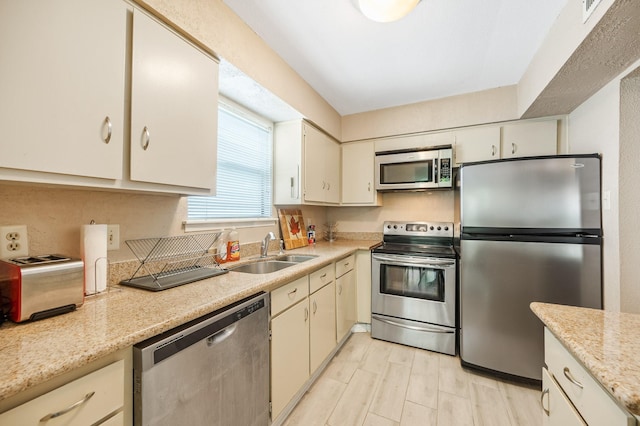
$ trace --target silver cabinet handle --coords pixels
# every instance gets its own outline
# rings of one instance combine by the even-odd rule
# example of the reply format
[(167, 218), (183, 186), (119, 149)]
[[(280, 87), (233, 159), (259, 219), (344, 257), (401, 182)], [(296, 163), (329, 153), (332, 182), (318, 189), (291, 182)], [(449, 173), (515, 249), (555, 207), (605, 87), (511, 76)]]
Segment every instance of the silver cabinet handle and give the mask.
[(367, 189), (369, 193), (371, 190), (371, 182), (368, 182), (368, 187)]
[(291, 298), (295, 297), (296, 294), (298, 289), (296, 288), (287, 294)]
[(327, 190), (330, 190), (330, 183), (327, 183)]
[(313, 303), (313, 314), (315, 315), (317, 311), (317, 304), (315, 300)]
[(512, 143), (512, 154), (515, 154), (516, 152), (516, 144), (514, 143)]
[(494, 156), (496, 155), (496, 146), (494, 145), (492, 145), (492, 148), (491, 155)]
[(549, 416), (550, 414), (550, 413), (549, 409), (545, 408), (544, 403), (544, 399), (545, 393), (548, 397), (549, 393), (549, 389), (544, 389), (540, 397), (540, 403), (543, 410), (546, 415)]
[(106, 125), (107, 129), (107, 134), (105, 138), (103, 140), (105, 144), (109, 144), (112, 134), (112, 124), (109, 116), (106, 116), (104, 120), (104, 124)]
[(147, 126), (145, 126), (143, 130), (143, 134), (144, 138), (143, 137), (143, 142), (142, 146), (145, 151), (148, 149), (150, 141), (150, 134), (149, 130)]
[(564, 367), (563, 372), (565, 377), (572, 383), (582, 389), (583, 389), (583, 385), (578, 381), (574, 378), (570, 371), (568, 367)]
[(320, 278), (322, 279), (326, 278), (327, 274), (328, 273), (325, 273), (321, 275)]
[(341, 283), (338, 287), (338, 294), (341, 295), (342, 293), (342, 287)]
[(46, 422), (50, 420), (61, 416), (77, 408), (85, 403), (95, 395), (95, 391), (91, 391), (93, 392), (88, 393), (80, 400), (74, 403), (68, 407), (60, 411), (53, 413), (47, 415), (40, 419), (40, 423)]
[(326, 187), (326, 183), (324, 180), (322, 184), (322, 189), (325, 189)]
[(345, 268), (349, 266), (350, 262), (346, 262), (344, 265)]
[(305, 314), (304, 321), (306, 322), (308, 320), (309, 316), (309, 311), (307, 307), (305, 307)]

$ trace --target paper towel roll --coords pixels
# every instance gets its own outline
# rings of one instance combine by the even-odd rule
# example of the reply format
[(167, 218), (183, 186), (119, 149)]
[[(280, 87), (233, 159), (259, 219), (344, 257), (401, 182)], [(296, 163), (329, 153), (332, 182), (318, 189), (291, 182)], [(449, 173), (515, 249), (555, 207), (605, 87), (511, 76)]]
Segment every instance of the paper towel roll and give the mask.
[(81, 226), (81, 247), (82, 259), (84, 262), (84, 282), (86, 295), (94, 294), (105, 290), (107, 282), (107, 224), (91, 224)]

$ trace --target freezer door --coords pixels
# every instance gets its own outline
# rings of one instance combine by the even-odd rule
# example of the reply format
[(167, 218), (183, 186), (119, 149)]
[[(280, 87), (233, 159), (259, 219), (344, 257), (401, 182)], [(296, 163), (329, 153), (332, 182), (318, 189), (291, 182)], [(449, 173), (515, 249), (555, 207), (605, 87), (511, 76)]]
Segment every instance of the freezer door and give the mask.
[(461, 358), (465, 363), (529, 379), (540, 380), (544, 357), (543, 344), (543, 324), (530, 310), (529, 304), (534, 301), (598, 308), (602, 308), (601, 285), (601, 245), (525, 242), (462, 240), (461, 278), (460, 287), (460, 313), (461, 317), (460, 348)]
[(542, 157), (464, 165), (461, 170), (461, 218), (463, 229), (473, 232), (470, 228), (509, 228), (586, 229), (593, 230), (601, 228), (600, 202), (600, 158), (593, 155), (573, 157), (564, 156)]

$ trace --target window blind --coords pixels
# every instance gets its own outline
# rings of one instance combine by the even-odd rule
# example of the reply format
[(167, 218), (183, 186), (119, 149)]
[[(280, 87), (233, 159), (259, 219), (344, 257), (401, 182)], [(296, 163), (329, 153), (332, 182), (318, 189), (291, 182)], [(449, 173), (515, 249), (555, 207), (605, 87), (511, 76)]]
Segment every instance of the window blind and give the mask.
[(188, 219), (193, 220), (271, 217), (272, 211), (272, 126), (248, 113), (241, 112), (237, 108), (222, 103), (219, 105), (218, 126), (217, 190), (215, 197), (193, 196), (188, 197)]

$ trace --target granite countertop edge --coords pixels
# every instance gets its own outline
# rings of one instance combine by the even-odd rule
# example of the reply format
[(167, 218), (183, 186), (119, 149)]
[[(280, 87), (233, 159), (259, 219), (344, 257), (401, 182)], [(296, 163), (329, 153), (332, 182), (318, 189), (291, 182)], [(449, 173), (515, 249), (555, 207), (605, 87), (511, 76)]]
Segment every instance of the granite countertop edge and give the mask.
[(552, 333), (610, 394), (615, 399), (633, 415), (640, 418), (640, 360), (637, 356), (640, 351), (640, 315), (545, 303), (533, 302), (530, 307)]
[[(287, 254), (310, 254), (318, 256), (313, 259), (271, 274), (246, 274), (232, 271), (215, 277), (158, 292), (152, 292), (118, 285), (111, 287), (104, 293), (86, 298), (84, 304), (74, 312), (30, 323), (15, 324), (6, 322), (0, 329), (0, 360), (3, 370), (0, 374), (0, 402), (32, 387), (83, 366), (242, 299), (261, 292), (268, 292), (302, 276), (361, 250), (369, 250), (379, 244), (377, 240), (340, 240), (331, 243), (322, 242), (315, 245), (287, 251)], [(230, 269), (237, 265), (223, 265)], [(242, 259), (249, 262), (256, 259)]]

